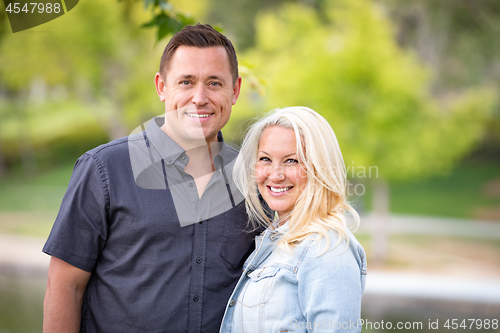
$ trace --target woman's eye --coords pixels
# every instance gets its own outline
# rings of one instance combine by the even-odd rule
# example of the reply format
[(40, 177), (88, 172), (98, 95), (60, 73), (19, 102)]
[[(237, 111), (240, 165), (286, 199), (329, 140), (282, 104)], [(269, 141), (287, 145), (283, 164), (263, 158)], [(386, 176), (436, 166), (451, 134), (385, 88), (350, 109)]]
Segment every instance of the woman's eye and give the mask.
[(267, 157), (263, 157), (259, 158), (259, 161), (269, 161), (271, 160)]
[(288, 159), (287, 158), (286, 163), (298, 163), (298, 160), (294, 159)]

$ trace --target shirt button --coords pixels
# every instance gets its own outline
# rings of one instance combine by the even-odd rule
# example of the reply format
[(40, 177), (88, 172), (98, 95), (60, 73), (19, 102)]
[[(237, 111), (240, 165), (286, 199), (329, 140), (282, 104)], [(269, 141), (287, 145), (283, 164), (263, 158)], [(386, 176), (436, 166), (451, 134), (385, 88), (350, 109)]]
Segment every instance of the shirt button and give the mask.
[(193, 188), (191, 187), (193, 187), (193, 183), (191, 182), (189, 183), (189, 187)]
[(198, 302), (199, 301), (199, 297), (200, 296), (197, 295), (193, 296), (193, 300), (194, 302)]
[(199, 257), (197, 258), (196, 259), (196, 263), (200, 264), (202, 261), (203, 260)]
[(183, 160), (184, 160), (186, 156), (184, 155), (180, 158)]
[(233, 299), (231, 299), (229, 303), (229, 306), (232, 307), (235, 305), (235, 300)]
[(170, 163), (172, 162), (172, 158), (168, 158), (167, 162)]

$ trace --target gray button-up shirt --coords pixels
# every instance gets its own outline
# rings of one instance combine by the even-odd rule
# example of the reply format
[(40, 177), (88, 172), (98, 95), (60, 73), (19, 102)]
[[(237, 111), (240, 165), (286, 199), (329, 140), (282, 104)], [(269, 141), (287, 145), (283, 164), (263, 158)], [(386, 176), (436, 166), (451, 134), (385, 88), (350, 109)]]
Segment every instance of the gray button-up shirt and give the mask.
[(43, 251), (82, 269), (92, 273), (83, 299), (81, 332), (218, 332), (226, 303), (241, 273), (244, 260), (252, 250), (254, 233), (248, 225), (243, 201), (231, 183), (232, 164), (238, 152), (223, 143), (220, 152), (214, 159), (216, 170), (200, 199), (193, 178), (183, 170), (188, 158), (185, 151), (160, 130), (162, 118), (150, 122), (146, 130), (98, 147), (84, 154), (77, 162), (57, 218)]

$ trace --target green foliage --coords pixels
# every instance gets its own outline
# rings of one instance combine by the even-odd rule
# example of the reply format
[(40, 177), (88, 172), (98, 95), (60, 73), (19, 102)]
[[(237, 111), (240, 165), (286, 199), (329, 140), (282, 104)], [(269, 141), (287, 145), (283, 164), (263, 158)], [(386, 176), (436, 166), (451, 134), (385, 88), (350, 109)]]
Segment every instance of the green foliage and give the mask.
[(118, 50), (118, 45), (123, 36), (119, 28), (120, 13), (114, 5), (93, 2), (83, 2), (70, 13), (43, 25), (23, 32), (6, 36), (0, 50), (0, 63), (10, 64), (0, 68), (3, 83), (10, 89), (18, 90), (28, 86), (33, 78), (39, 77), (44, 79), (49, 84), (61, 83), (66, 84), (70, 83), (71, 79), (78, 75), (90, 80), (94, 84), (101, 83), (97, 79), (103, 70), (105, 65), (102, 60), (117, 54)]
[(416, 49), (425, 61), (435, 68), (440, 73), (435, 78), (438, 89), (445, 89), (482, 84), (484, 80), (499, 79), (500, 74), (494, 70), (500, 50), (500, 46), (497, 41), (500, 30), (500, 2), (496, 0), (482, 0), (472, 1), (464, 0), (444, 1), (422, 0), (408, 0), (404, 2), (393, 0), (384, 0), (389, 6), (391, 10), (391, 15), (398, 27), (398, 40), (401, 45)]
[[(397, 25), (397, 31), (396, 36), (399, 44), (406, 48), (415, 50), (419, 56), (434, 71), (433, 82), (433, 89), (436, 94), (447, 95), (451, 92), (456, 93), (466, 88), (481, 86), (488, 86), (498, 91), (500, 87), (500, 72), (498, 68), (498, 55), (500, 51), (500, 44), (497, 39), (500, 34), (500, 2), (496, 0), (479, 0), (475, 1), (461, 0), (446, 1), (418, 0), (399, 1), (395, 0), (383, 0), (389, 7), (392, 21)], [(482, 140), (476, 147), (474, 157), (489, 160), (498, 160), (500, 153), (500, 104), (496, 104), (496, 112), (489, 121)]]
[(199, 22), (204, 22), (208, 13), (210, 9), (214, 5), (213, 1), (209, 0), (169, 0), (169, 2), (177, 11), (182, 13), (185, 15), (190, 16), (194, 18)]
[[(162, 107), (156, 96), (153, 79), (157, 70), (162, 47), (154, 47), (155, 39), (151, 31), (140, 28), (140, 22), (144, 22), (148, 14), (127, 1), (123, 3), (94, 1), (89, 0), (80, 3), (74, 10), (58, 19), (25, 32), (5, 35), (0, 46), (0, 63), (9, 65), (0, 67), (0, 91), (6, 91), (5, 98), (0, 100), (0, 132), (1, 148), (8, 162), (16, 161), (16, 155), (22, 154), (23, 144), (20, 137), (38, 154), (38, 160), (60, 159), (61, 155), (67, 154), (67, 158), (75, 158), (67, 146), (73, 145), (73, 151), (91, 147), (115, 137), (128, 134), (128, 129), (136, 127), (138, 123), (162, 112)], [(120, 130), (113, 132), (113, 125)], [(41, 93), (36, 91), (41, 84)]]
[[(279, 11), (264, 13), (257, 18), (257, 45), (245, 55), (256, 63), (256, 72), (266, 76), (269, 82), (269, 93), (265, 101), (268, 105), (279, 106), (304, 105), (315, 109), (329, 121), (336, 133), (346, 162), (354, 161), (355, 166), (378, 166), (380, 177), (388, 179), (404, 179), (418, 177), (448, 169), (480, 138), (482, 129), (496, 97), (493, 91), (479, 89), (455, 96), (447, 103), (433, 99), (429, 92), (430, 77), (428, 72), (415, 58), (412, 54), (401, 50), (393, 39), (393, 31), (383, 9), (366, 0), (332, 0), (325, 3), (328, 23), (323, 23), (316, 11), (303, 5), (291, 4), (284, 5)], [(256, 107), (262, 107), (262, 102)]]
[[(244, 50), (255, 45), (255, 29), (254, 25), (255, 17), (258, 13), (271, 10), (285, 3), (306, 3), (314, 7), (321, 13), (323, 0), (233, 0), (219, 0), (215, 1), (211, 1), (211, 5), (207, 15), (209, 22), (216, 22), (222, 24), (231, 34), (230, 36), (232, 41), (240, 50)], [(184, 0), (174, 0), (176, 3)]]
[(0, 5), (0, 45), (4, 36), (4, 35), (11, 31), (9, 24), (7, 13), (5, 10), (5, 7), (3, 2), (1, 2)]
[(146, 8), (151, 7), (153, 18), (148, 22), (141, 26), (146, 28), (157, 27), (157, 40), (161, 40), (168, 35), (174, 34), (182, 29), (186, 25), (195, 24), (196, 22), (193, 17), (186, 13), (179, 11), (166, 0), (143, 0)]

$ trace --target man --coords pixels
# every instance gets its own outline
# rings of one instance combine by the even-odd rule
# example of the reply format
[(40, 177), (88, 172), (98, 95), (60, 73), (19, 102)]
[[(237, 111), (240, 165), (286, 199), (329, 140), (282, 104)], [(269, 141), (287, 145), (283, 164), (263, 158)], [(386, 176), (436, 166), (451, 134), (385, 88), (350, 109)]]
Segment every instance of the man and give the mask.
[(154, 82), (161, 101), (165, 103), (165, 118), (154, 118), (143, 131), (96, 148), (83, 155), (77, 162), (59, 213), (43, 251), (52, 256), (49, 268), (47, 289), (44, 304), (44, 332), (217, 332), (229, 297), (242, 271), (242, 263), (251, 250), (254, 233), (247, 231), (247, 219), (241, 196), (231, 183), (231, 166), (238, 152), (223, 143), (220, 131), (227, 122), (239, 95), (241, 85), (234, 48), (229, 40), (209, 26), (200, 24), (187, 27), (172, 37), (165, 50)]

